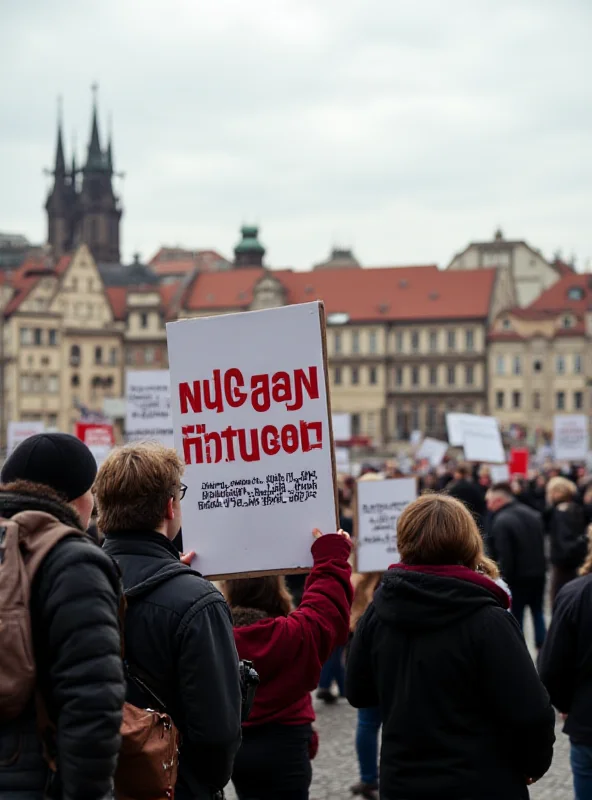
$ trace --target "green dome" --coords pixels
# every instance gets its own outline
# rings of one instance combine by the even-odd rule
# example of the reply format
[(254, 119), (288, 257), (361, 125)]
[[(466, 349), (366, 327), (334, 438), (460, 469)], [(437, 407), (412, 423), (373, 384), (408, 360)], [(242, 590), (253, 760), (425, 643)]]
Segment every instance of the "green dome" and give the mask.
[(258, 240), (258, 236), (259, 230), (257, 226), (252, 226), (244, 225), (241, 229), (242, 240), (235, 246), (235, 253), (258, 253), (263, 254), (265, 253), (265, 249)]

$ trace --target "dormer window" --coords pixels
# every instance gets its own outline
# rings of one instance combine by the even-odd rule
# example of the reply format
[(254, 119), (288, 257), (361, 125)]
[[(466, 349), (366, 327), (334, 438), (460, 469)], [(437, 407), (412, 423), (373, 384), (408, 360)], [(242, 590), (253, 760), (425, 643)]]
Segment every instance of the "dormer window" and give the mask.
[(584, 292), (583, 287), (573, 286), (568, 289), (567, 295), (569, 300), (580, 301), (584, 298)]
[(571, 328), (573, 325), (573, 317), (569, 315), (567, 315), (562, 318), (562, 327), (568, 329), (566, 328)]
[(502, 321), (502, 329), (505, 330), (510, 330), (512, 326), (511, 321), (510, 319), (506, 318), (505, 317)]

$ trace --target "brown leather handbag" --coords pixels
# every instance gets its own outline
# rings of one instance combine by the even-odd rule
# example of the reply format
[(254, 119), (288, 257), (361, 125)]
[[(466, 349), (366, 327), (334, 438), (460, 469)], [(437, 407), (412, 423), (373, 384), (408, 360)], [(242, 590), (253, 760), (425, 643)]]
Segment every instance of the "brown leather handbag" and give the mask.
[(170, 716), (165, 709), (165, 705), (149, 685), (145, 676), (127, 663), (125, 658), (123, 629), (126, 605), (126, 599), (136, 598), (147, 593), (161, 582), (153, 579), (128, 590), (121, 600), (119, 613), (122, 630), (122, 654), (127, 681), (135, 684), (154, 707), (140, 708), (127, 702), (123, 706), (123, 720), (121, 728), (122, 742), (118, 764), (114, 779), (114, 795), (117, 800), (173, 800), (177, 778), (180, 735)]

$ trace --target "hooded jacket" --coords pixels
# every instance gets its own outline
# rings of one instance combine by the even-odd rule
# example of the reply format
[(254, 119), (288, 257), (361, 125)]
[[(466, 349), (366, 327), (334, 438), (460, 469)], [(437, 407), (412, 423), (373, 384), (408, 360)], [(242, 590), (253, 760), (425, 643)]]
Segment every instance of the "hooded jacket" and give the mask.
[(500, 800), (522, 800), (528, 797), (526, 778), (540, 778), (550, 766), (554, 739), (554, 714), (548, 696), (539, 679), (518, 626), (501, 601), (498, 586), (465, 568), (449, 568), (449, 572), (464, 578), (393, 568), (389, 570), (354, 635), (346, 676), (346, 695), (355, 708), (379, 706), (383, 722), (380, 792), (382, 800)]
[(83, 536), (81, 522), (73, 510), (48, 488), (23, 482), (0, 488), (0, 517), (9, 518), (20, 512), (41, 511), (73, 529), (73, 535), (59, 541), (41, 563), (32, 585), (30, 607), (38, 686), (44, 698), (51, 722), (56, 726), (55, 751), (58, 773), (52, 784), (51, 794), (44, 794), (49, 775), (38, 734), (34, 699), (20, 717), (11, 721), (0, 721), (0, 796), (35, 800), (50, 797), (60, 800), (103, 800), (110, 792), (120, 746), (120, 729), (125, 688), (120, 652), (118, 613), (119, 579), (111, 559), (87, 536)]
[(544, 579), (546, 571), (546, 562), (544, 548), (544, 528), (542, 518), (539, 513), (517, 501), (512, 501), (495, 512), (492, 517), (490, 545), (492, 557), (498, 562), (504, 578), (511, 587), (525, 580), (536, 579)]

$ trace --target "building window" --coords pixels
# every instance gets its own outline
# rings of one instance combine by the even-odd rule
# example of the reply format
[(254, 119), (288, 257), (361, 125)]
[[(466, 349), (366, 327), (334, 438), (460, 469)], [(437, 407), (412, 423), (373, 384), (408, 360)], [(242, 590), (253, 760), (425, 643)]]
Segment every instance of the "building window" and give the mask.
[(110, 362), (109, 360), (110, 365), (115, 366), (117, 365), (118, 361), (118, 352), (117, 348), (111, 348), (110, 353)]
[(369, 353), (373, 354), (377, 353), (377, 335), (375, 331), (370, 331), (369, 336)]
[(474, 351), (474, 331), (471, 329), (467, 329), (465, 332), (465, 349), (468, 351)]
[(155, 356), (155, 352), (154, 347), (146, 347), (145, 349), (144, 356), (146, 365), (147, 364), (153, 364), (154, 362)]
[(375, 433), (376, 421), (374, 412), (367, 412), (367, 431), (369, 436), (373, 436)]
[(21, 374), (20, 379), (20, 389), (21, 393), (29, 393), (31, 390), (31, 376), (26, 374)]
[(360, 415), (357, 413), (351, 415), (351, 428), (352, 436), (360, 436)]
[(522, 370), (521, 357), (519, 356), (514, 356), (513, 361), (513, 373), (515, 376), (519, 376), (522, 374)]
[(370, 367), (369, 370), (369, 384), (372, 385), (376, 385), (378, 382), (377, 377), (377, 368), (375, 367)]
[(352, 367), (351, 370), (351, 384), (354, 385), (358, 385), (359, 383), (359, 368), (357, 367)]
[(541, 408), (541, 396), (540, 392), (534, 392), (533, 397), (533, 410), (539, 411)]
[(50, 329), (49, 332), (49, 342), (48, 342), (50, 346), (54, 346), (58, 344), (58, 333), (56, 329)]
[(429, 382), (431, 386), (437, 385), (438, 379), (438, 367), (436, 366), (431, 366), (429, 372)]
[(583, 410), (583, 391), (574, 391), (574, 410)]
[(411, 336), (411, 346), (412, 352), (417, 352), (419, 349), (419, 332), (417, 331), (412, 331)]
[(437, 423), (437, 409), (435, 403), (429, 403), (427, 406), (426, 424), (428, 431), (432, 432), (435, 430)]
[(357, 355), (360, 351), (360, 337), (359, 332), (355, 331), (352, 334), (352, 353)]
[(474, 382), (474, 369), (473, 365), (465, 365), (465, 384), (471, 386)]
[(572, 317), (568, 315), (569, 316), (564, 316), (562, 320), (562, 327), (568, 329), (566, 328), (571, 328), (573, 322)]
[(454, 365), (450, 365), (449, 367), (448, 365), (447, 375), (447, 379), (448, 385), (454, 385), (456, 381), (456, 369)]
[(103, 358), (103, 352), (102, 347), (98, 346), (96, 347), (95, 348), (95, 364), (98, 365), (102, 364)]
[(403, 352), (404, 346), (404, 335), (402, 331), (397, 331), (395, 335), (395, 346), (396, 352)]
[(447, 342), (448, 350), (454, 350), (456, 347), (456, 330), (449, 330), (447, 333)]
[(87, 282), (89, 292), (93, 292), (94, 290), (94, 282), (92, 278), (89, 278)]
[(342, 350), (342, 336), (340, 332), (334, 332), (334, 350), (335, 354), (341, 354)]
[(419, 413), (419, 408), (417, 404), (414, 404), (411, 411), (411, 430), (420, 430)]
[(47, 419), (48, 425), (48, 427), (53, 428), (57, 427), (57, 425), (58, 419), (57, 414), (53, 413), (54, 414), (49, 414)]
[(536, 373), (541, 373), (543, 369), (543, 362), (539, 359), (535, 359), (533, 362), (533, 371)]
[(519, 409), (521, 406), (521, 392), (519, 391), (514, 391), (512, 394), (512, 407), (515, 409)]
[(43, 392), (44, 386), (44, 382), (43, 378), (40, 374), (36, 374), (32, 376), (32, 392), (39, 393)]
[(29, 328), (22, 327), (24, 328), (20, 328), (20, 345), (31, 345), (33, 340), (32, 334), (32, 330)]
[(70, 366), (76, 366), (74, 367), (80, 366), (81, 362), (81, 353), (79, 345), (72, 345), (70, 349)]
[(48, 377), (47, 388), (48, 392), (54, 394), (59, 392), (59, 377), (56, 375), (51, 375)]
[(438, 348), (438, 331), (430, 331), (429, 336), (429, 348), (431, 352), (437, 352)]
[(502, 328), (505, 330), (510, 330), (512, 326), (511, 320), (505, 317), (502, 321)]
[(565, 374), (565, 357), (559, 354), (556, 358), (556, 374), (561, 375)]
[(42, 329), (36, 328), (34, 330), (34, 345), (38, 346), (42, 345), (43, 341), (43, 333)]
[(80, 384), (80, 379), (78, 374), (73, 374), (71, 378), (71, 386), (74, 387), (78, 387)]
[(498, 355), (496, 359), (496, 374), (501, 376), (505, 374), (505, 357), (502, 355)]
[(574, 374), (582, 374), (582, 356), (579, 354), (574, 354), (573, 361)]
[(148, 326), (148, 314), (144, 312), (140, 314), (140, 327), (145, 330)]
[(419, 385), (419, 367), (415, 366), (413, 366), (411, 372), (411, 382), (413, 386), (415, 386)]
[(334, 384), (337, 385), (341, 385), (342, 383), (342, 374), (341, 367), (336, 367), (334, 370)]
[(474, 405), (472, 402), (468, 402), (464, 404), (464, 413), (471, 414), (475, 413), (474, 412)]
[(495, 407), (498, 408), (503, 408), (504, 406), (504, 393), (502, 392), (496, 392), (495, 395)]
[(401, 367), (396, 367), (395, 370), (395, 385), (398, 386), (402, 386), (403, 384), (403, 368)]
[(72, 277), (71, 282), (71, 288), (74, 292), (75, 291), (78, 289), (78, 282), (77, 277)]
[(565, 392), (561, 391), (556, 393), (556, 409), (559, 411), (565, 410)]

